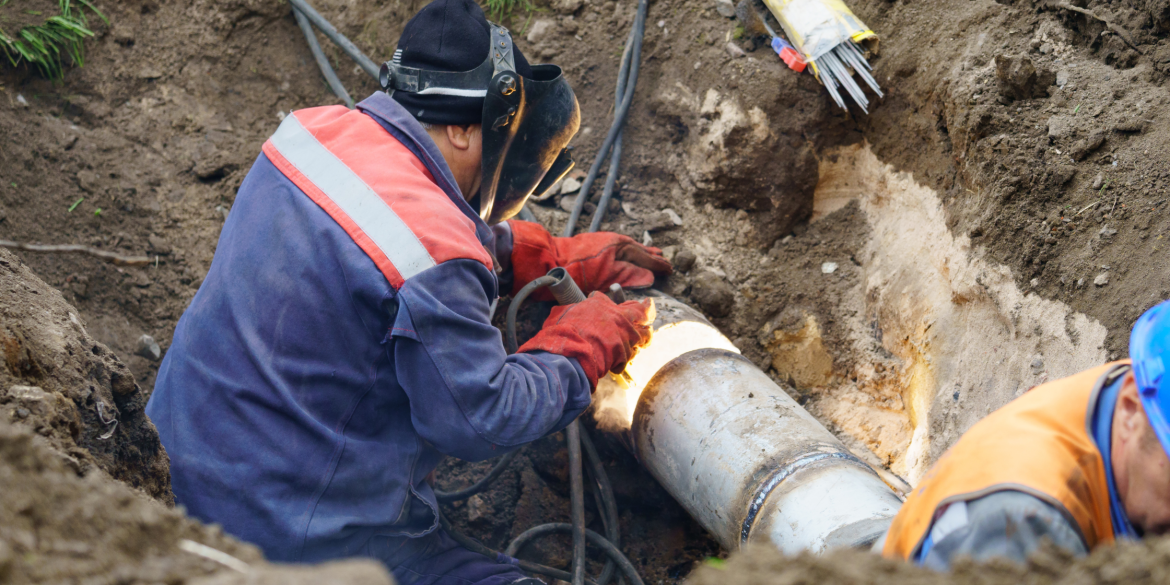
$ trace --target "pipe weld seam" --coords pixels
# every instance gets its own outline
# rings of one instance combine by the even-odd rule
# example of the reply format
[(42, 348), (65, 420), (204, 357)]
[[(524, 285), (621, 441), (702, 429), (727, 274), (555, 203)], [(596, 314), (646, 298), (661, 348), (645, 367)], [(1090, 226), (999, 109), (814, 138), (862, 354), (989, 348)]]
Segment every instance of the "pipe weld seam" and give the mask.
[(835, 450), (829, 452), (821, 451), (803, 455), (780, 467), (773, 471), (760, 485), (751, 501), (747, 514), (743, 522), (741, 532), (741, 544), (745, 544), (749, 537), (755, 521), (771, 493), (783, 482), (793, 475), (817, 463), (835, 460), (862, 468), (876, 476), (876, 472), (853, 454), (843, 451)]

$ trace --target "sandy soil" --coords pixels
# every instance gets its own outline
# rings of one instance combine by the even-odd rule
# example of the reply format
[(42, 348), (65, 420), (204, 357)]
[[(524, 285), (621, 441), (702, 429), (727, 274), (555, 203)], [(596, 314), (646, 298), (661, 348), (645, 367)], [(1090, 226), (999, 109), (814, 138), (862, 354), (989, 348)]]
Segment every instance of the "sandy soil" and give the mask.
[[(796, 389), (799, 400), (862, 456), (912, 480), (972, 422), (1032, 385), (1125, 353), (1129, 326), (1141, 311), (1170, 294), (1162, 251), (1170, 224), (1164, 208), (1168, 180), (1165, 79), (1170, 66), (1170, 5), (1165, 0), (1080, 2), (1128, 31), (1140, 53), (1099, 22), (1043, 2), (858, 0), (850, 4), (884, 38), (875, 73), (888, 94), (868, 115), (837, 109), (813, 78), (788, 71), (767, 48), (732, 36), (736, 23), (717, 14), (713, 3), (659, 0), (651, 4), (644, 53), (614, 209), (603, 226), (664, 247), (681, 269), (660, 287), (704, 310), (750, 359)], [(79, 243), (155, 259), (147, 268), (116, 268), (84, 256), (4, 255), (17, 273), (1, 298), (7, 364), (0, 404), (19, 429), (32, 429), (89, 482), (95, 468), (168, 503), (165, 458), (141, 413), (159, 362), (136, 353), (138, 337), (149, 333), (166, 350), (174, 325), (201, 282), (240, 181), (281, 116), (294, 109), (336, 102), (321, 79), (286, 4), (268, 0), (129, 1), (98, 5), (111, 20), (86, 47), (88, 63), (54, 85), (30, 70), (0, 68), (0, 237), (47, 243)], [(564, 65), (584, 109), (577, 158), (587, 167), (608, 126), (621, 42), (633, 17), (634, 1), (540, 0), (537, 11), (506, 21), (531, 59)], [(722, 554), (612, 438), (600, 436), (623, 511), (624, 545), (652, 585), (679, 581), (705, 557)], [(565, 455), (555, 436), (533, 445), (477, 504), (447, 508), (457, 526), (497, 548), (531, 524), (567, 517)], [(403, 24), (423, 3), (321, 0), (317, 8), (375, 59), (388, 58)], [(325, 47), (352, 95), (361, 97), (375, 88), (335, 47)], [(461, 485), (486, 468), (450, 460), (439, 470), (440, 485)], [(567, 543), (549, 538), (522, 554), (558, 565), (567, 562)], [(558, 232), (568, 217), (556, 196), (533, 209), (546, 225)], [(118, 409), (114, 440), (99, 439), (111, 429), (97, 407)], [(1086, 580), (1116, 581), (1108, 558)], [(29, 310), (40, 297), (54, 297), (47, 316)], [(42, 412), (14, 404), (30, 400), (53, 405)], [(1117, 559), (1161, 556), (1128, 548)], [(72, 345), (54, 342), (53, 331), (67, 331)], [(14, 387), (40, 387), (46, 399)]]

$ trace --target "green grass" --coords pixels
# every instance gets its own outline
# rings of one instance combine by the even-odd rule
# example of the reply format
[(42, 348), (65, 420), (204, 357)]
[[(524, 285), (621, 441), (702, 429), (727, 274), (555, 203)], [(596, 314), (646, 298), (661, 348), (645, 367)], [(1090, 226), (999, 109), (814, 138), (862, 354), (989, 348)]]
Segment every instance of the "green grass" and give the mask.
[[(0, 30), (0, 49), (14, 67), (26, 62), (37, 67), (49, 79), (60, 79), (63, 74), (63, 56), (68, 56), (77, 67), (83, 65), (83, 40), (95, 34), (88, 28), (86, 11), (92, 12), (108, 24), (106, 17), (87, 0), (59, 0), (60, 14), (48, 17), (41, 25), (24, 27), (14, 33)], [(13, 0), (0, 0), (1, 8)]]
[(534, 6), (531, 0), (483, 0), (484, 7), (489, 19), (497, 23), (502, 22), (505, 17), (511, 17), (518, 8), (523, 10), (527, 13), (533, 12)]

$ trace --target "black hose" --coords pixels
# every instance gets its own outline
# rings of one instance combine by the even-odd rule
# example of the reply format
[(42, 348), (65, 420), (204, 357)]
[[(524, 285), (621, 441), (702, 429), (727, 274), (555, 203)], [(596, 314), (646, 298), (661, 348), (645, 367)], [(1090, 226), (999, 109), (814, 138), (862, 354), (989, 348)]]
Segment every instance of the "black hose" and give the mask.
[(583, 183), (563, 233), (564, 238), (573, 235), (582, 210), (588, 198), (588, 192), (610, 150), (624, 126), (635, 92), (639, 66), (648, 0), (639, 0), (637, 12), (630, 34), (633, 41), (627, 83), (620, 104), (615, 110), (614, 120)]
[[(624, 133), (624, 123), (622, 128), (619, 132), (615, 141), (612, 152), (610, 166), (602, 196), (595, 211), (589, 228), (590, 232), (598, 231), (612, 197), (619, 169), (622, 152), (622, 144)], [(617, 78), (617, 85), (615, 93), (615, 111), (625, 96), (628, 78), (628, 72), (633, 51), (634, 36), (631, 34), (624, 50)]]
[(517, 215), (518, 219), (534, 223), (539, 223), (539, 221), (534, 214), (526, 204), (520, 210)]
[[(592, 491), (596, 499), (597, 507), (600, 512), (607, 539), (616, 547), (620, 547), (620, 526), (616, 503), (611, 484), (605, 471), (598, 453), (590, 435), (585, 428), (581, 426), (580, 433), (580, 440), (587, 458), (590, 463), (590, 469), (594, 480), (597, 484)], [(613, 575), (615, 568), (613, 560), (608, 558), (605, 566), (597, 580), (599, 585), (607, 585)]]
[(580, 424), (578, 420), (574, 420), (566, 429), (570, 478), (570, 506), (572, 525), (573, 554), (572, 561), (572, 578), (571, 585), (583, 585), (586, 556), (585, 545), (585, 531), (582, 457), (580, 436)]
[(519, 453), (521, 449), (517, 449), (501, 457), (498, 462), (494, 465), (486, 476), (466, 488), (452, 492), (445, 492), (437, 489), (433, 490), (439, 503), (450, 503), (466, 499), (480, 492), (501, 475), (508, 466), (516, 457)]
[(299, 10), (294, 7), (293, 12), (298, 24), (305, 36), (312, 54), (332, 91), (344, 102), (349, 109), (354, 109), (354, 102), (340, 81), (322, 50), (317, 38), (307, 17)]
[(369, 75), (377, 80), (379, 76), (379, 67), (356, 46), (304, 0), (288, 0), (294, 8), (308, 18), (311, 23), (340, 48), (352, 59)]
[(519, 291), (514, 296), (509, 306), (506, 319), (506, 332), (507, 350), (509, 354), (516, 353), (518, 349), (518, 345), (515, 325), (517, 313), (519, 308), (528, 295), (538, 288), (555, 283), (557, 279), (547, 275), (537, 278), (525, 286)]
[[(439, 517), (441, 527), (452, 539), (465, 548), (489, 558), (496, 559), (500, 553), (481, 543), (454, 530), (447, 519), (440, 512)], [(569, 572), (533, 562), (515, 559), (520, 568), (530, 573), (540, 574), (550, 576), (563, 581), (567, 581), (572, 578)], [(588, 579), (584, 585), (600, 585)]]
[[(618, 566), (632, 585), (645, 585), (636, 569), (625, 555), (607, 539), (594, 531), (585, 529), (585, 535), (589, 542), (604, 551)], [(509, 545), (504, 554), (512, 557), (529, 541), (541, 536), (556, 532), (573, 532), (574, 528), (571, 524), (563, 523), (549, 523), (534, 527), (517, 536)]]

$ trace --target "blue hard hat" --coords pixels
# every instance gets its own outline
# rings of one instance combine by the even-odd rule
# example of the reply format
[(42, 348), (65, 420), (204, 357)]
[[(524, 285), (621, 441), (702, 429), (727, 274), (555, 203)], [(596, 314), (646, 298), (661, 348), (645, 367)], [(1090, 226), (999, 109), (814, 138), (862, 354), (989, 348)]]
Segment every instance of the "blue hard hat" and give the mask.
[(1165, 451), (1170, 455), (1170, 424), (1167, 417), (1170, 413), (1170, 376), (1166, 376), (1165, 359), (1170, 361), (1170, 301), (1164, 301), (1146, 311), (1135, 323), (1130, 336), (1129, 351), (1140, 398), (1148, 420)]

